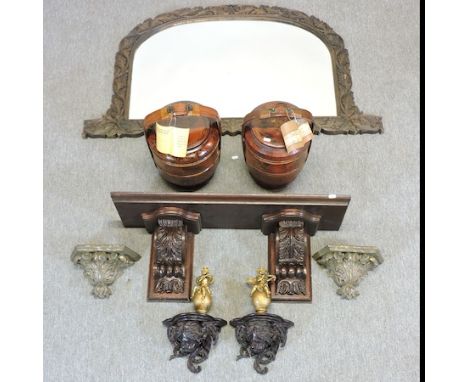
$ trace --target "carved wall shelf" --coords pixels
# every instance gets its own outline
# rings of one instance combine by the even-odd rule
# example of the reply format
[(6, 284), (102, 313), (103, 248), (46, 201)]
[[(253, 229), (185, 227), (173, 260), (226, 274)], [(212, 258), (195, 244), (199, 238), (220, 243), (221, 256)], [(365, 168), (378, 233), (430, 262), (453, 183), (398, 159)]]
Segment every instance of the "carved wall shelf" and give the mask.
[(338, 230), (350, 201), (350, 196), (320, 195), (283, 195), (273, 194), (239, 195), (192, 193), (168, 193), (164, 194), (112, 192), (111, 197), (125, 227), (145, 227), (149, 233), (153, 233), (148, 288), (148, 299), (174, 299), (188, 301), (188, 292), (190, 288), (194, 246), (193, 235), (198, 233), (202, 228), (259, 229), (268, 237), (268, 254), (269, 272), (278, 278), (271, 285), (272, 299), (280, 301), (312, 301), (310, 239), (318, 230)]
[(360, 282), (367, 272), (374, 269), (384, 261), (377, 247), (369, 246), (337, 245), (329, 245), (314, 254), (313, 257), (321, 266), (326, 268), (330, 276), (334, 281), (338, 287), (337, 294), (346, 299), (355, 299), (359, 294), (357, 288)]
[[(352, 88), (349, 56), (343, 40), (329, 25), (315, 17), (301, 12), (280, 7), (240, 5), (225, 5), (208, 7), (186, 8), (163, 14), (146, 20), (131, 30), (129, 34), (122, 39), (115, 57), (113, 87), (113, 93), (110, 107), (101, 118), (85, 121), (82, 137), (95, 138), (138, 137), (143, 135), (142, 120), (129, 120), (129, 105), (132, 74), (132, 68), (135, 52), (139, 46), (151, 36), (170, 27), (182, 24), (218, 20), (262, 20), (278, 22), (296, 26), (310, 32), (322, 40), (330, 52), (333, 69), (337, 110), (337, 116), (317, 117), (314, 122), (316, 133), (335, 134), (383, 133), (383, 129), (381, 117), (362, 113), (355, 103)], [(240, 118), (224, 118), (222, 122), (223, 126), (223, 134), (235, 135), (240, 133)]]
[(112, 293), (111, 286), (120, 275), (125, 268), (132, 265), (142, 257), (127, 247), (122, 245), (105, 245), (77, 245), (72, 253), (71, 258), (73, 263), (82, 267), (84, 271), (84, 275), (89, 281), (93, 287), (92, 294), (97, 298), (108, 298)]

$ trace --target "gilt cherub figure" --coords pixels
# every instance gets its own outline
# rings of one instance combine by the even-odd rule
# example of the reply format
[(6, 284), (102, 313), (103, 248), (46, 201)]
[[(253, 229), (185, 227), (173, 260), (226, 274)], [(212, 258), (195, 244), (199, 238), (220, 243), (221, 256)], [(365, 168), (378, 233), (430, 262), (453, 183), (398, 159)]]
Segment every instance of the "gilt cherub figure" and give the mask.
[(209, 287), (214, 282), (213, 277), (210, 273), (208, 267), (203, 267), (200, 276), (196, 280), (196, 285), (193, 290), (191, 298), (194, 305), (195, 309), (198, 313), (207, 313), (211, 307), (212, 301), (212, 293)]
[(255, 277), (248, 278), (247, 283), (252, 286), (250, 294), (254, 306), (257, 313), (263, 313), (267, 312), (268, 307), (271, 302), (271, 292), (268, 283), (275, 280), (276, 276), (268, 274), (267, 270), (263, 267), (257, 268), (257, 273)]

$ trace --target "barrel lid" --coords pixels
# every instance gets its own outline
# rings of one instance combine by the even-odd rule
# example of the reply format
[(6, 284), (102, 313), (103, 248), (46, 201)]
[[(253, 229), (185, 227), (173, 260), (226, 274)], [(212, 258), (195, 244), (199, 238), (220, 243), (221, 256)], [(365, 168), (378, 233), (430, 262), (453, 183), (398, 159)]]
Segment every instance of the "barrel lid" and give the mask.
[(251, 129), (253, 134), (258, 141), (262, 144), (272, 148), (276, 148), (278, 149), (285, 148), (284, 140), (280, 128), (275, 126), (276, 127), (254, 127)]
[(188, 149), (192, 149), (195, 148), (200, 145), (208, 138), (209, 132), (209, 126), (207, 127), (195, 127), (190, 129), (188, 144)]
[(165, 126), (172, 125), (181, 128), (190, 128), (189, 136), (188, 141), (188, 150), (191, 150), (199, 146), (208, 138), (210, 130), (211, 123), (214, 123), (210, 118), (198, 116), (181, 116), (172, 121), (167, 119), (157, 122)]

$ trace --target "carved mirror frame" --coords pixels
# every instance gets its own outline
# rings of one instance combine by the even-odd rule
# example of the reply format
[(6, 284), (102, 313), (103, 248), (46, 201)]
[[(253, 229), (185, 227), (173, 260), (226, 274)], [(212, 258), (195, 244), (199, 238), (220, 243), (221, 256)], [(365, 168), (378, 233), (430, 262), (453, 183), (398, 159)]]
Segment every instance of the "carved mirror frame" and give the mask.
[[(163, 14), (147, 20), (138, 25), (125, 37), (121, 41), (115, 57), (113, 88), (113, 94), (110, 107), (101, 118), (84, 121), (83, 137), (98, 138), (136, 137), (143, 136), (142, 120), (129, 120), (130, 85), (134, 55), (138, 47), (147, 39), (160, 31), (177, 25), (204, 21), (227, 20), (260, 20), (280, 22), (296, 26), (312, 33), (322, 40), (330, 51), (333, 68), (337, 109), (337, 116), (322, 116), (314, 118), (314, 129), (316, 133), (333, 134), (348, 134), (383, 133), (382, 117), (362, 113), (355, 103), (352, 88), (349, 57), (342, 38), (326, 23), (313, 16), (309, 16), (302, 12), (279, 7), (240, 5), (226, 5), (220, 6), (186, 8)], [(241, 126), (242, 118), (222, 118), (223, 134), (236, 135), (241, 133)]]

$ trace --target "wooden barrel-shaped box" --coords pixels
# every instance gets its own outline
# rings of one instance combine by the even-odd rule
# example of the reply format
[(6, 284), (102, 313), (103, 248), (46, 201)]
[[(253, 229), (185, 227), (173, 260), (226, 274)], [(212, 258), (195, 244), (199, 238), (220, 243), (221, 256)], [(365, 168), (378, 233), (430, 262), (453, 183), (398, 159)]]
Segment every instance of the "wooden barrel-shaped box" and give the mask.
[[(170, 104), (146, 116), (144, 120), (144, 127), (146, 140), (155, 164), (163, 178), (169, 182), (182, 187), (192, 188), (200, 186), (207, 182), (213, 175), (220, 160), (221, 140), (221, 133), (220, 120), (216, 110), (191, 101), (182, 101)], [(182, 157), (160, 152), (157, 147), (158, 136), (156, 124), (166, 127), (189, 128), (186, 154)]]
[(257, 183), (266, 188), (277, 188), (287, 185), (295, 179), (303, 167), (307, 159), (311, 144), (310, 140), (301, 148), (290, 153), (287, 151), (281, 130), (281, 125), (293, 119), (301, 120), (308, 123), (312, 129), (313, 115), (308, 111), (286, 102), (275, 101), (266, 103), (257, 107), (250, 113), (245, 116), (242, 127), (242, 137), (244, 157), (250, 173)]

